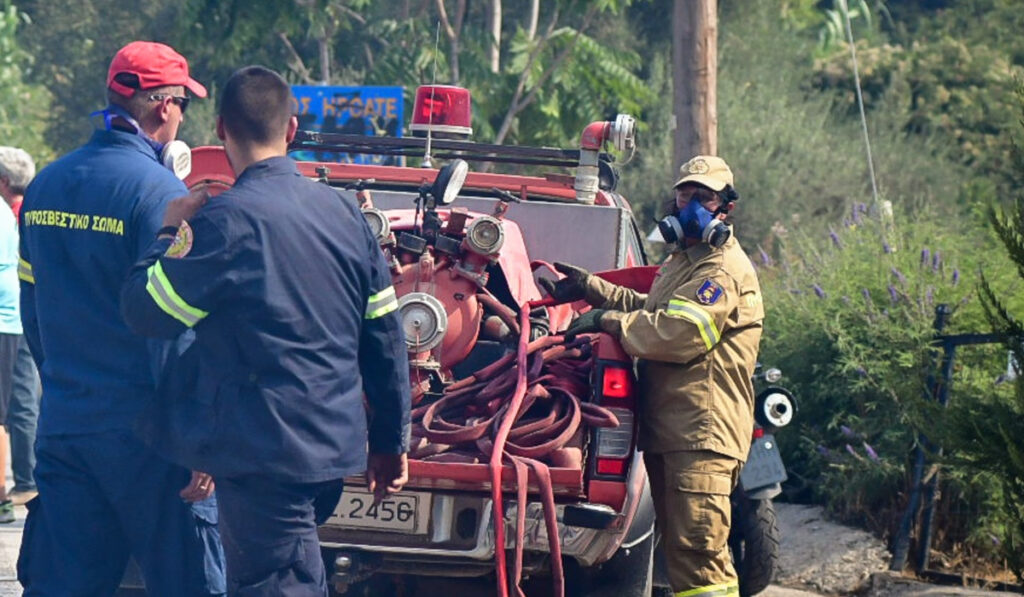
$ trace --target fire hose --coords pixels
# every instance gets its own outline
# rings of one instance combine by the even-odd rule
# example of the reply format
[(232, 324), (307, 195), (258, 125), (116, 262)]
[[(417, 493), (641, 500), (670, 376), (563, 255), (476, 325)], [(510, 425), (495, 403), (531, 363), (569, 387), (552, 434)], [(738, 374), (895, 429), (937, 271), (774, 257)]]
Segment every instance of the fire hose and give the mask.
[[(540, 460), (546, 457), (554, 461), (571, 459), (567, 446), (585, 424), (594, 427), (613, 427), (620, 424), (611, 411), (579, 398), (589, 392), (589, 373), (593, 365), (592, 336), (582, 335), (567, 343), (562, 336), (546, 336), (529, 342), (531, 308), (552, 304), (546, 300), (525, 304), (519, 313), (517, 350), (470, 375), (449, 385), (435, 402), (415, 408), (412, 413), (414, 435), (421, 441), (411, 452), (411, 457), (432, 460), (475, 461), (476, 456), (466, 450), (474, 446), (478, 455), (487, 456), (491, 479), (495, 538), (495, 560), (498, 595), (507, 597), (509, 584), (505, 550), (505, 533), (501, 479), (503, 462), (514, 468), (517, 490), (516, 536), (513, 585), (518, 596), (522, 597), (523, 541), (530, 469), (536, 477), (542, 503), (551, 559), (554, 595), (564, 596), (564, 578), (553, 488), (548, 464)], [(550, 408), (546, 415), (533, 419), (523, 418), (537, 404), (545, 404)]]

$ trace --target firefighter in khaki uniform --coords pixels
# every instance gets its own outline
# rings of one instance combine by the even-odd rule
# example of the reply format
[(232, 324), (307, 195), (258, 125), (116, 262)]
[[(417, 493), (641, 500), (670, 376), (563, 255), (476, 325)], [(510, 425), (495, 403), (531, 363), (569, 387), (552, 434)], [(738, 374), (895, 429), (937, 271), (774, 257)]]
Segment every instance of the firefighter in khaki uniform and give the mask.
[(611, 284), (570, 265), (556, 265), (568, 277), (546, 285), (557, 299), (582, 298), (595, 307), (573, 322), (566, 335), (603, 330), (619, 339), (624, 349), (638, 360), (641, 404), (640, 437), (673, 590), (677, 597), (703, 597), (738, 594), (738, 581), (727, 546), (730, 524), (730, 494), (738, 480), (741, 466), (747, 457), (753, 425), (753, 375), (764, 315), (760, 290), (754, 268), (724, 220), (737, 198), (731, 170), (721, 158), (700, 155), (683, 164), (676, 186), (676, 212), (658, 223), (666, 242), (679, 244), (660, 269), (648, 296)]

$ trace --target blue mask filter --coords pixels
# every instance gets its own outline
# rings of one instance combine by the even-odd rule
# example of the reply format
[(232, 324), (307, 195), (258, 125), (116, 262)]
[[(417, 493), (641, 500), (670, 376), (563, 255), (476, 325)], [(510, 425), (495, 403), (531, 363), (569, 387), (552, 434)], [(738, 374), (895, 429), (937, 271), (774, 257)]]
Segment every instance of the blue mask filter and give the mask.
[(698, 199), (692, 199), (674, 215), (667, 216), (658, 222), (658, 227), (661, 234), (666, 243), (681, 243), (687, 238), (703, 242), (717, 248), (722, 246), (731, 236), (731, 229), (712, 212), (703, 207)]
[(696, 199), (691, 199), (684, 208), (678, 211), (676, 216), (679, 221), (684, 234), (684, 237), (697, 240), (704, 240), (704, 231), (715, 219), (714, 214), (710, 211), (703, 207), (700, 201)]

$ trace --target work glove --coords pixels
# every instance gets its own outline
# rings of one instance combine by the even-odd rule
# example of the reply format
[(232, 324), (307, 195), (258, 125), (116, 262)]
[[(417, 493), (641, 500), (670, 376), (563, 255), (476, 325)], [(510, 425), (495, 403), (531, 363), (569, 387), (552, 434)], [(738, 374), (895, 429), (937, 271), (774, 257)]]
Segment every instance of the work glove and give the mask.
[(584, 299), (586, 293), (587, 281), (590, 275), (587, 270), (562, 262), (555, 262), (553, 268), (567, 277), (556, 281), (546, 278), (540, 278), (539, 283), (544, 290), (559, 303), (566, 303)]
[(573, 341), (578, 334), (599, 332), (603, 330), (600, 325), (601, 319), (608, 310), (600, 309), (592, 309), (581, 315), (571, 322), (569, 326), (564, 333), (566, 341)]

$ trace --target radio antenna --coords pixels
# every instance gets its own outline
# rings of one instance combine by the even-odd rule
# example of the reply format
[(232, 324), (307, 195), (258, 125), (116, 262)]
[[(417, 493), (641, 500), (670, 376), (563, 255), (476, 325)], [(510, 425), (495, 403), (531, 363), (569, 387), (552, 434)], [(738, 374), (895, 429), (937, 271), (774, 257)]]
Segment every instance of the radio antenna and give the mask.
[(431, 152), (432, 132), (432, 120), (434, 105), (434, 97), (436, 82), (437, 60), (437, 56), (439, 44), (439, 38), (440, 22), (436, 21), (435, 44), (433, 59), (433, 69), (431, 85), (430, 102), (430, 112), (428, 118), (428, 122), (425, 152), (421, 165), (422, 168), (433, 168)]

